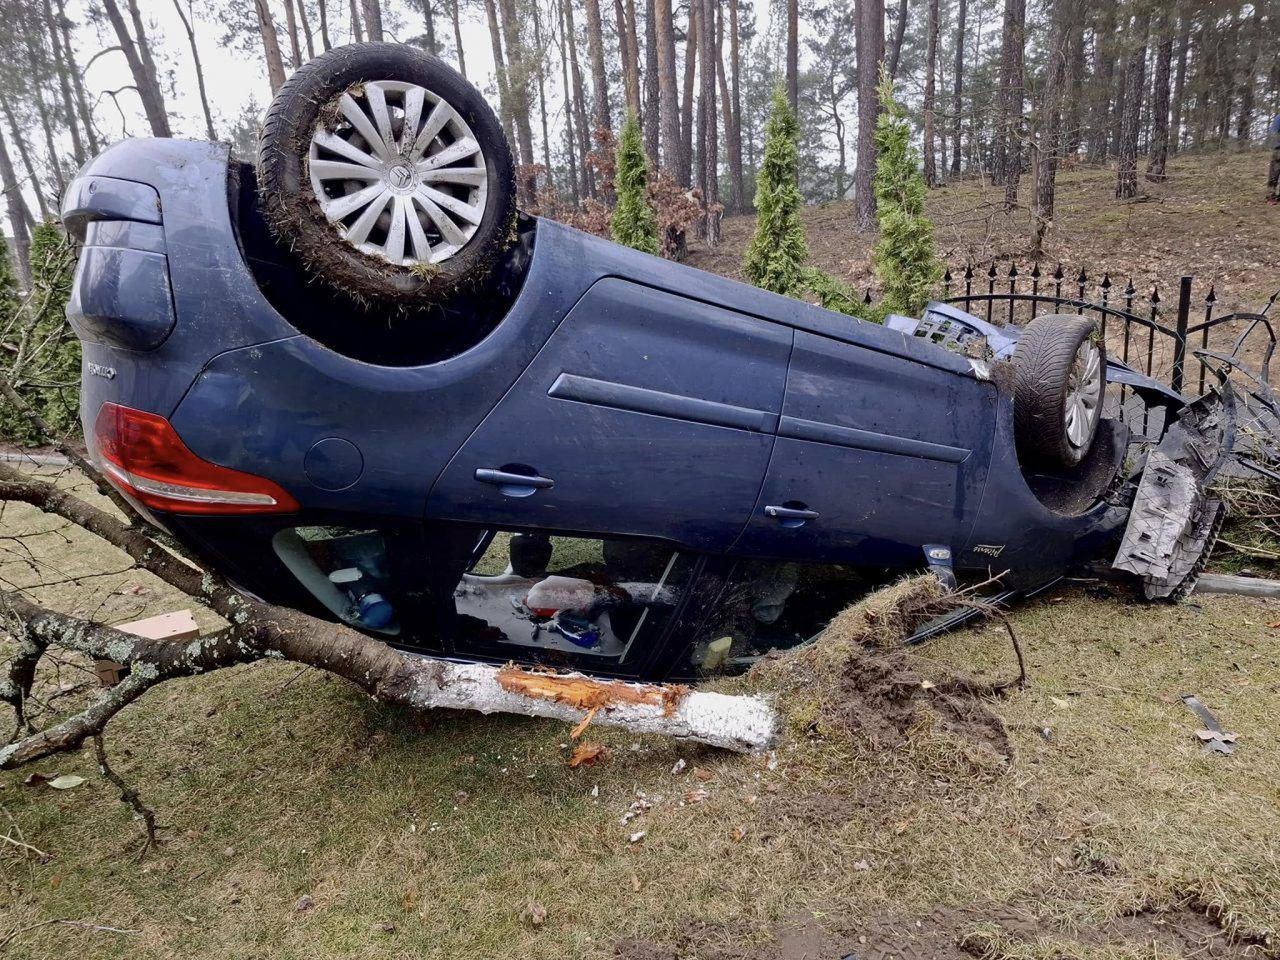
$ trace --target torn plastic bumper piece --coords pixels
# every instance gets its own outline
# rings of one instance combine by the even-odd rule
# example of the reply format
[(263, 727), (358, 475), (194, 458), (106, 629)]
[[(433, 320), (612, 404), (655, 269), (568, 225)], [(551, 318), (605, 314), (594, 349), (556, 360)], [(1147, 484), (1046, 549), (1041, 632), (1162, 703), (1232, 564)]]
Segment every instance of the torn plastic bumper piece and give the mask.
[(1207, 487), (1232, 452), (1236, 431), (1235, 397), (1230, 384), (1224, 383), (1218, 389), (1186, 406), (1157, 447), (1150, 452), (1142, 472), (1131, 512), (1113, 567), (1141, 577), (1147, 599), (1180, 600), (1191, 591), (1215, 542), (1225, 513), (1222, 503), (1208, 495)]

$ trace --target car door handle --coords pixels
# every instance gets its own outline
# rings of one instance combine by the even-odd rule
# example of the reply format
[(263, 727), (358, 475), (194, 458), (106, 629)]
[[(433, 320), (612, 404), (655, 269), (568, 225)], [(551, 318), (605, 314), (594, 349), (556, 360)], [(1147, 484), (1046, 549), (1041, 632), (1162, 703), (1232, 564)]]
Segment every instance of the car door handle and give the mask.
[(820, 516), (818, 512), (807, 508), (804, 504), (788, 503), (781, 505), (767, 505), (764, 509), (765, 515), (777, 519), (783, 527), (794, 528), (802, 526), (807, 521), (816, 519)]
[(528, 473), (516, 472), (504, 469), (478, 468), (474, 474), (475, 480), (499, 487), (500, 492), (509, 497), (527, 497), (542, 489), (548, 489), (554, 487), (554, 480), (538, 475), (534, 470)]

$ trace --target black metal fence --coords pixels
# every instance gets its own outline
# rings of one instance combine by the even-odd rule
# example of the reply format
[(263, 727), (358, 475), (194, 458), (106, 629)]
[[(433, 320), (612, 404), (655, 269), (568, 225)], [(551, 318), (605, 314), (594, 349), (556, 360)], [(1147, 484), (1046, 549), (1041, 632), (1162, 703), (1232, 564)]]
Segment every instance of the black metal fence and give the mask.
[[(991, 322), (1021, 325), (1040, 315), (1067, 312), (1095, 317), (1099, 323), (1109, 355), (1189, 396), (1200, 396), (1213, 376), (1209, 364), (1196, 351), (1232, 353), (1265, 375), (1276, 341), (1266, 315), (1280, 295), (1278, 290), (1258, 312), (1216, 313), (1218, 295), (1213, 284), (1196, 296), (1194, 277), (1184, 276), (1179, 279), (1176, 296), (1167, 301), (1156, 285), (1141, 295), (1130, 278), (1121, 287), (1106, 274), (1093, 279), (1082, 269), (1074, 277), (1065, 272), (1061, 264), (1047, 274), (1037, 264), (1024, 273), (1014, 263), (1003, 269), (993, 264), (984, 269), (971, 266), (944, 273), (944, 300)], [(1128, 413), (1128, 393), (1122, 389), (1117, 400), (1130, 426), (1135, 425)], [(1144, 411), (1142, 428), (1159, 427), (1148, 422)]]

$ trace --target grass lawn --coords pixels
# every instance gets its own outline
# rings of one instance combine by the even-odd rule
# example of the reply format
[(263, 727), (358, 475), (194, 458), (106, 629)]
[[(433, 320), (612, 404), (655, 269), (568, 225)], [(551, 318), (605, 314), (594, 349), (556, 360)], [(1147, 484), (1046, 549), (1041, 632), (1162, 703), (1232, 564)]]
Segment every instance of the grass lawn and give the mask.
[[(1177, 607), (1141, 605), (1107, 591), (1067, 588), (1017, 611), (1013, 619), (1028, 658), (1031, 686), (989, 703), (1012, 743), (1011, 761), (920, 710), (899, 737), (877, 740), (798, 724), (774, 757), (742, 757), (594, 729), (611, 754), (601, 767), (568, 769), (564, 725), (518, 718), (441, 714), (419, 719), (374, 703), (340, 681), (286, 664), (262, 663), (159, 688), (116, 721), (107, 740), (114, 765), (144, 796), (166, 826), (164, 846), (137, 862), (139, 828), (86, 753), (39, 764), (40, 773), (83, 775), (85, 783), (67, 791), (23, 785), (31, 769), (0, 775), (4, 830), (48, 856), (0, 845), (0, 938), (14, 957), (360, 957), (761, 957), (838, 956), (1189, 957), (1202, 941), (1223, 947), (1222, 926), (1243, 941), (1222, 956), (1261, 956), (1280, 928), (1280, 752), (1274, 748), (1274, 719), (1280, 712), (1279, 605), (1212, 597)], [(23, 559), (8, 545), (0, 575), (9, 580), (123, 567), (79, 532), (12, 504), (4, 510), (5, 529), (23, 534)], [(955, 673), (994, 677), (1012, 670), (1008, 638), (993, 624), (943, 638), (894, 666), (940, 680)], [(133, 572), (37, 590), (50, 602), (117, 621), (174, 606), (164, 588)], [(1240, 739), (1234, 756), (1207, 755), (1193, 734), (1201, 725), (1177, 697), (1195, 692)], [(50, 921), (62, 919), (137, 932), (117, 933)]]
[[(449, 714), (416, 717), (376, 704), (342, 682), (289, 664), (261, 663), (155, 689), (113, 723), (106, 742), (114, 766), (158, 813), (166, 843), (139, 861), (140, 829), (87, 752), (42, 762), (33, 772), (85, 777), (69, 791), (25, 783), (32, 769), (0, 774), (0, 949), (0, 955), (27, 958), (334, 958), (799, 960), (803, 957), (1160, 960), (1167, 958), (1280, 956), (1280, 643), (1280, 604), (1212, 596), (1179, 606), (1140, 605), (1115, 588), (1071, 585), (1015, 611), (1011, 619), (1028, 658), (1029, 687), (963, 706), (983, 723), (967, 725), (926, 706), (951, 676), (1006, 677), (1014, 669), (1007, 636), (997, 622), (945, 637), (922, 649), (833, 666), (880, 677), (883, 696), (864, 702), (896, 718), (880, 730), (865, 708), (852, 727), (831, 722), (844, 708), (824, 675), (790, 715), (788, 738), (773, 756), (741, 757), (592, 728), (611, 753), (599, 767), (567, 768), (567, 726), (528, 719)], [(1267, 154), (1258, 150), (1174, 159), (1169, 183), (1150, 187), (1146, 202), (1119, 204), (1111, 198), (1114, 170), (1082, 167), (1062, 173), (1050, 259), (1167, 288), (1183, 272), (1217, 284), (1223, 309), (1257, 308), (1275, 288), (1280, 216), (1260, 202)], [(115, 624), (189, 605), (115, 552), (56, 519), (12, 504), (0, 506), (0, 579), (59, 609)], [(1029, 225), (974, 181), (929, 194), (947, 261), (1022, 258)], [(867, 241), (852, 234), (847, 203), (805, 210), (815, 262), (856, 284), (867, 282)], [(1195, 693), (1240, 740), (1234, 756), (1206, 754), (1180, 694)], [(729, 218), (718, 251), (694, 250), (692, 264), (735, 276), (753, 220)], [(43, 674), (39, 694), (68, 704), (85, 695), (83, 665), (70, 662)], [(197, 610), (203, 629), (218, 621)]]

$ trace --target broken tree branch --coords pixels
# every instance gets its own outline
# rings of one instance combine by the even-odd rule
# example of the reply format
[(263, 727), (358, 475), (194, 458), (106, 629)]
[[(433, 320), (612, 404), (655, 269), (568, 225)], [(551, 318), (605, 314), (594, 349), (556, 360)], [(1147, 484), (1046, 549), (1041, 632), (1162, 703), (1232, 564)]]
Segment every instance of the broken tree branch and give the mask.
[(146, 836), (144, 843), (138, 855), (138, 861), (142, 861), (150, 847), (161, 845), (157, 835), (157, 826), (154, 812), (142, 802), (140, 795), (121, 778), (109, 765), (103, 736), (99, 734), (93, 737), (96, 757), (100, 771), (105, 778), (119, 789), (121, 801), (131, 807), (144, 824)]

